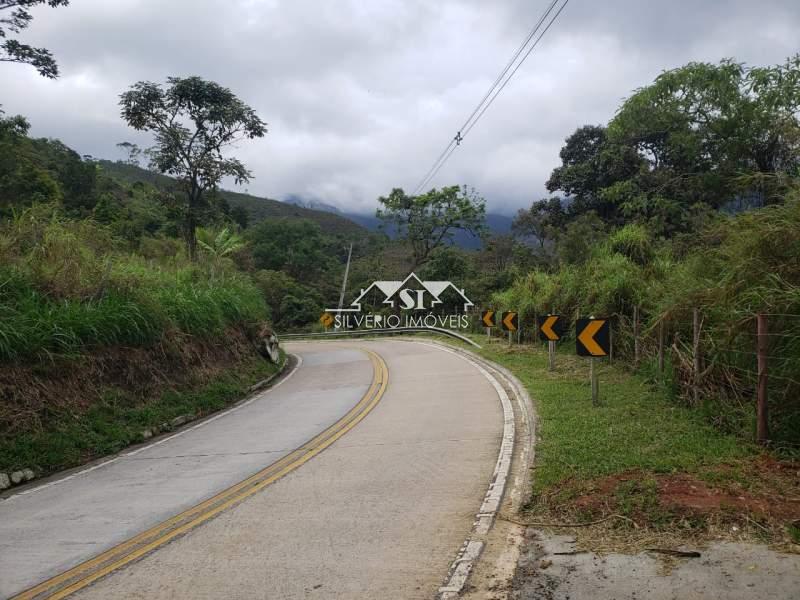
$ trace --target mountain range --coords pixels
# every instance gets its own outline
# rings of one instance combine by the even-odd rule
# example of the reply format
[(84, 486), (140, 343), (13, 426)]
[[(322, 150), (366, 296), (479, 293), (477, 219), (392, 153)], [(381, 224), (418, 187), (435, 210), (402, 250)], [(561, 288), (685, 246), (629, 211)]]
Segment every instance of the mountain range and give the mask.
[[(282, 202), (305, 209), (331, 213), (341, 216), (371, 231), (379, 231), (380, 220), (372, 214), (365, 214), (345, 212), (333, 205), (315, 198), (304, 198), (294, 193), (285, 197)], [(508, 216), (495, 213), (486, 213), (486, 226), (493, 235), (502, 235), (510, 232), (513, 218)], [(465, 231), (455, 231), (453, 242), (460, 247), (471, 249), (478, 249), (481, 245), (481, 241)], [(386, 233), (391, 237), (396, 237), (396, 232), (388, 229)]]

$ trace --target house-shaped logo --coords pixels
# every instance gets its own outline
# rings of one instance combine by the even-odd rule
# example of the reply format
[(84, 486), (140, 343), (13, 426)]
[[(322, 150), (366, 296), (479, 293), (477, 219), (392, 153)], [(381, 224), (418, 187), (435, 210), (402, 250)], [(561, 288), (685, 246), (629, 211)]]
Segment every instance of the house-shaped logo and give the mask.
[(421, 311), (429, 310), (442, 303), (442, 297), (446, 294), (456, 294), (466, 313), (473, 304), (465, 294), (464, 289), (460, 289), (449, 281), (422, 281), (413, 272), (401, 281), (375, 281), (367, 288), (361, 290), (358, 296), (349, 307), (338, 309), (327, 309), (328, 312), (360, 312), (367, 298), (371, 295), (380, 299), (380, 303), (396, 309)]

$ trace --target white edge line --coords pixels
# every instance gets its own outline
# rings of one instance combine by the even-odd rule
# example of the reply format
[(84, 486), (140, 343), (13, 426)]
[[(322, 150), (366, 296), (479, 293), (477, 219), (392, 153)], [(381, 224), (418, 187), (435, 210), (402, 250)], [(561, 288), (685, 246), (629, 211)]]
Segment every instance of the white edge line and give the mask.
[(501, 446), (490, 484), (469, 536), (465, 541), (450, 568), (447, 582), (439, 589), (440, 599), (456, 598), (463, 588), (474, 565), (483, 550), (484, 542), (476, 538), (486, 535), (491, 527), (501, 504), (510, 471), (515, 439), (515, 417), (513, 407), (507, 393), (495, 376), (485, 369), (481, 364), (459, 352), (441, 345), (424, 342), (413, 342), (450, 353), (469, 363), (481, 372), (494, 388), (501, 402), (503, 410), (503, 433)]
[(0, 499), (0, 504), (8, 503), (15, 499), (65, 482), (111, 464), (121, 459), (130, 457), (188, 433), (230, 414), (250, 404), (276, 389), (291, 378), (301, 367), (303, 360), (301, 356), (293, 354), (288, 354), (298, 360), (295, 368), (273, 386), (254, 395), (245, 401), (223, 410), (213, 416), (202, 421), (190, 427), (184, 428), (177, 432), (164, 438), (142, 446), (132, 451), (121, 453), (114, 457), (61, 478), (16, 493), (4, 499)]

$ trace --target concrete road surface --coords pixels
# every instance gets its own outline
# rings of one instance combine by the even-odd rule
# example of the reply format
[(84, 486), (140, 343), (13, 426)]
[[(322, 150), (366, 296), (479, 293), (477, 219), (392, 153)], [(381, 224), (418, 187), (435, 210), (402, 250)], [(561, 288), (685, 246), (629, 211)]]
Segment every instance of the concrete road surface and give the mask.
[[(496, 390), (476, 368), (455, 355), (430, 346), (404, 341), (368, 342), (297, 343), (289, 347), (303, 362), (291, 378), (245, 405), (178, 435), (51, 485), (0, 502), (0, 597), (10, 597), (151, 529), (279, 460), (295, 460), (292, 451), (347, 419), (370, 394), (377, 400), (347, 427), (333, 432), (332, 444), (318, 454), (306, 453), (285, 476), (276, 469), (250, 488), (246, 500), (220, 504), (215, 517), (183, 531), (175, 524), (168, 542), (142, 546), (141, 558), (113, 571), (112, 561), (95, 565), (96, 570), (109, 564), (110, 574), (74, 591), (77, 598), (433, 598), (470, 529), (492, 475), (503, 431), (502, 411)], [(363, 348), (380, 354), (388, 369), (388, 386), (379, 401), (373, 362)]]

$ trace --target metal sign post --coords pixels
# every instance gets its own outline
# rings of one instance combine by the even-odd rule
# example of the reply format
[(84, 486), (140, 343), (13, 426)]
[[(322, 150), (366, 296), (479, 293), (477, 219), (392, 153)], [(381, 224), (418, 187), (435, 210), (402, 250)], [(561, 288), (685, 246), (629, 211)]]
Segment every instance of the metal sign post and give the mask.
[(590, 317), (576, 319), (576, 351), (578, 355), (590, 358), (590, 370), (592, 401), (593, 406), (599, 406), (599, 383), (597, 378), (595, 362), (598, 357), (608, 356), (610, 349), (609, 323), (607, 319)]
[(501, 327), (508, 332), (508, 338), (509, 346), (513, 345), (513, 332), (518, 331), (519, 327), (518, 317), (518, 313), (514, 311), (507, 311), (502, 313), (501, 318)]
[(481, 320), (486, 330), (487, 337), (491, 339), (491, 328), (496, 326), (495, 310), (484, 310), (481, 315)]
[(552, 314), (537, 317), (538, 336), (540, 340), (548, 342), (548, 367), (551, 372), (555, 369), (555, 356), (556, 342), (561, 339), (563, 332), (563, 321), (560, 315)]

